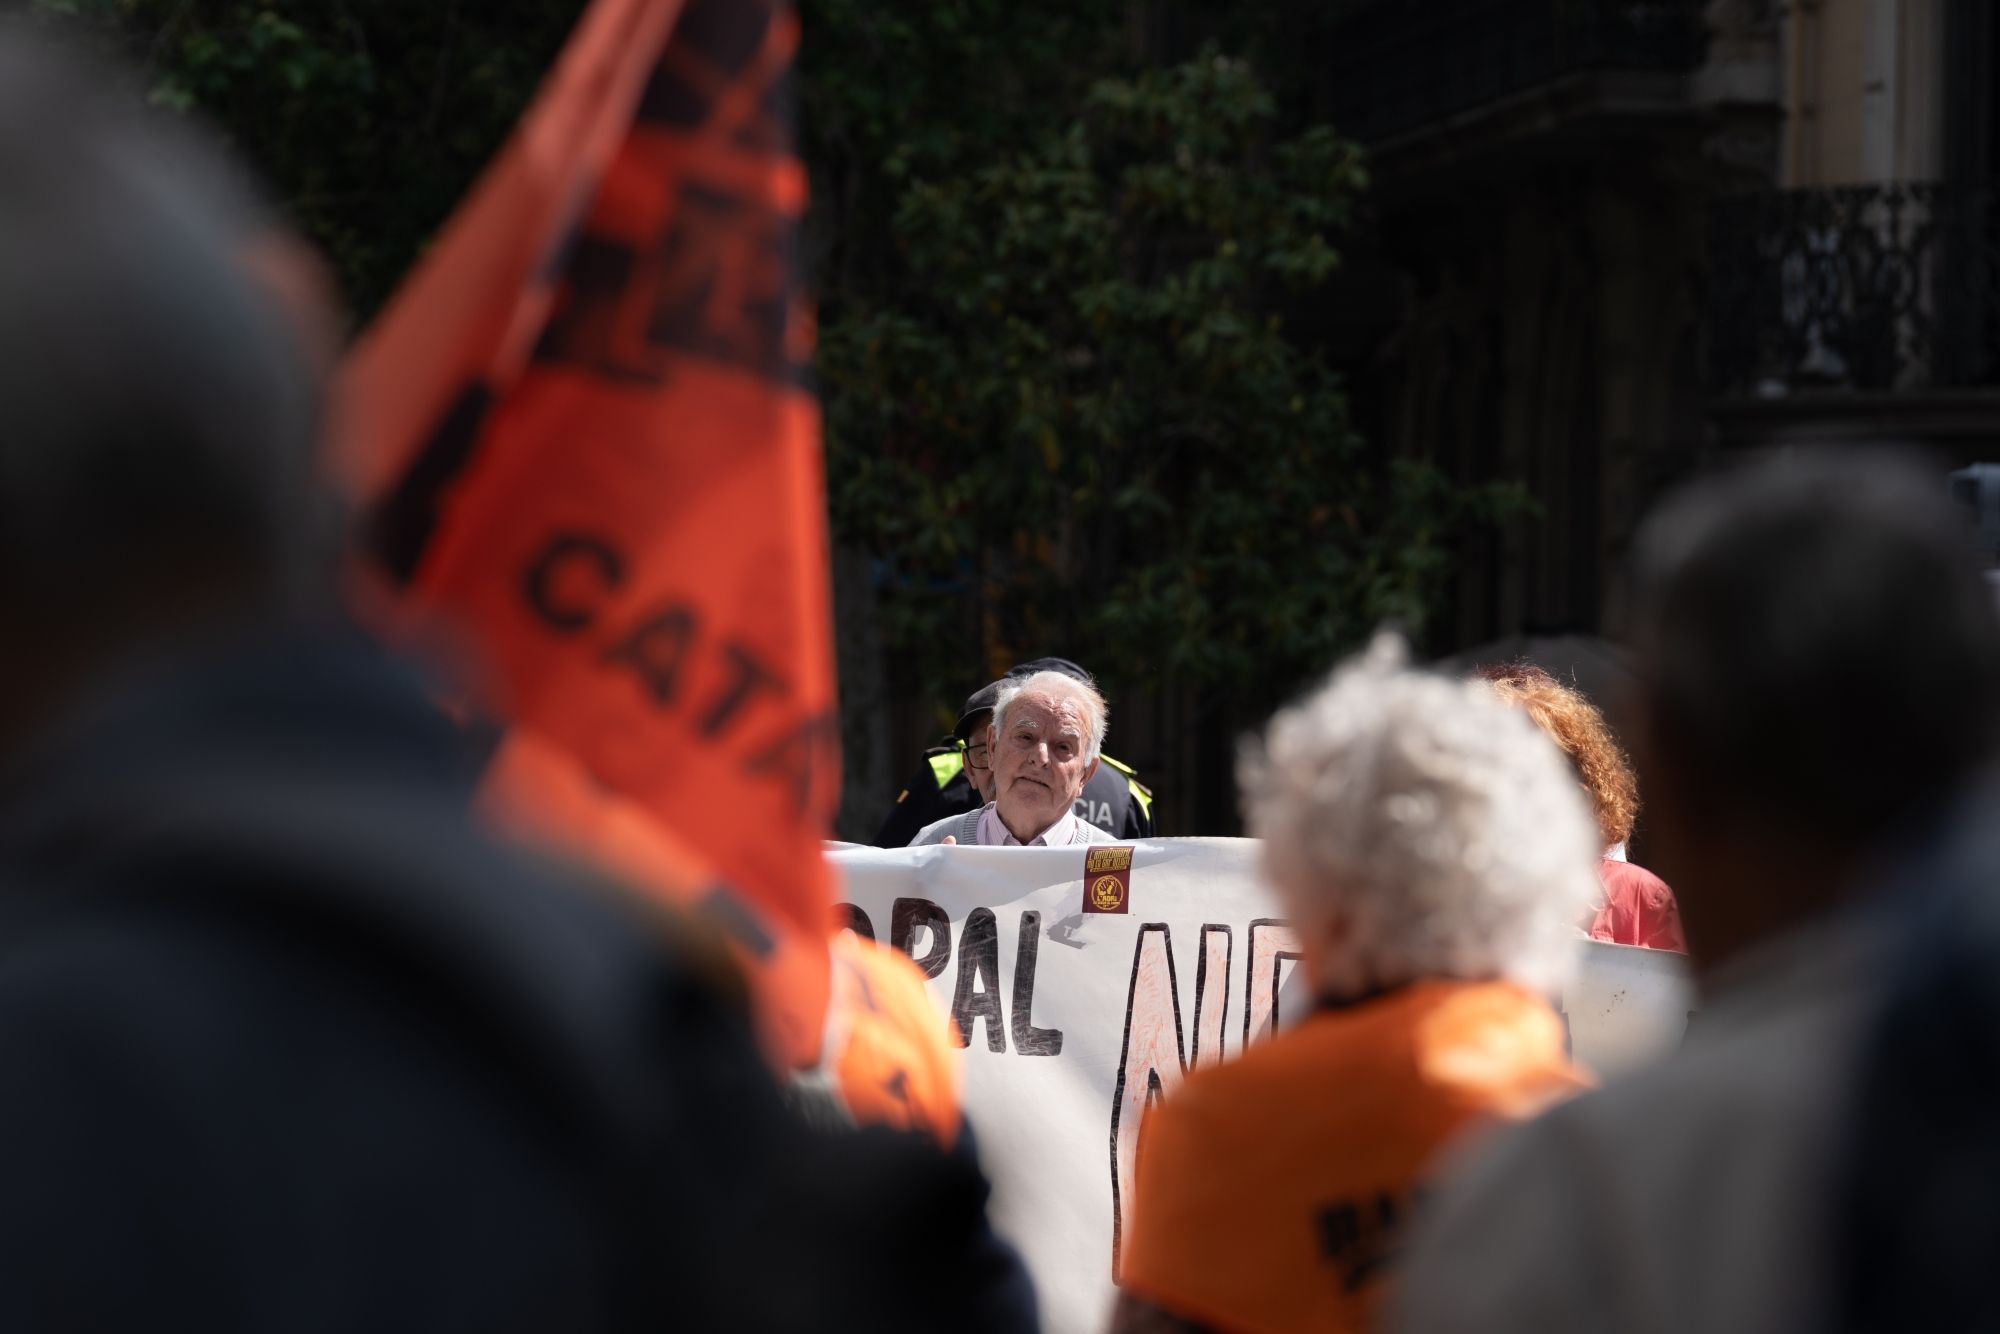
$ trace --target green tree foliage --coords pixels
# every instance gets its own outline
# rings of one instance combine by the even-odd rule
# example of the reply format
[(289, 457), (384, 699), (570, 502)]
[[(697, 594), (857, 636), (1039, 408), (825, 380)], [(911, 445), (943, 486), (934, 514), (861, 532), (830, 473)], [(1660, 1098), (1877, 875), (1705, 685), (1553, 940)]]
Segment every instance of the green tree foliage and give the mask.
[[(810, 254), (821, 303), (821, 369), (835, 538), (876, 558), (882, 647), (930, 692), (953, 695), (979, 663), (1058, 648), (1100, 667), (1122, 691), (1163, 674), (1251, 702), (1269, 701), (1387, 617), (1420, 622), (1457, 531), (1496, 498), (1456, 492), (1432, 472), (1375, 458), (1350, 428), (1341, 381), (1307, 336), (1365, 172), (1354, 148), (1309, 118), (1308, 72), (1285, 37), (1311, 7), (1144, 3), (1133, 0), (803, 0), (802, 134), (815, 185)], [(372, 314), (505, 136), (583, 7), (583, 0), (27, 0), (30, 11), (75, 24), (134, 63), (154, 101), (208, 117), (265, 173), (291, 217), (328, 253), (357, 322)], [(1259, 69), (1212, 48), (1179, 62), (1168, 53), (1201, 31), (1257, 56)]]
[(820, 194), (821, 356), (836, 533), (880, 558), (885, 634), (921, 680), (960, 682), (973, 662), (1062, 648), (1128, 688), (1162, 673), (1260, 700), (1289, 689), (1387, 618), (1420, 623), (1457, 529), (1497, 497), (1458, 495), (1429, 469), (1374, 460), (1351, 429), (1339, 376), (1291, 327), (1336, 270), (1338, 237), (1366, 177), (1356, 150), (1324, 125), (1283, 131), (1265, 84), (1247, 64), (1209, 49), (1189, 62), (1151, 67), (1130, 55), (1125, 6), (999, 6), (964, 0), (914, 8), (818, 0), (809, 5), (807, 125)]
[(146, 93), (157, 103), (203, 115), (222, 130), (269, 181), (289, 215), (327, 253), (356, 319), (365, 319), (387, 295), (509, 131), (583, 7), (583, 0), (30, 0), (29, 10), (87, 35), (137, 68)]

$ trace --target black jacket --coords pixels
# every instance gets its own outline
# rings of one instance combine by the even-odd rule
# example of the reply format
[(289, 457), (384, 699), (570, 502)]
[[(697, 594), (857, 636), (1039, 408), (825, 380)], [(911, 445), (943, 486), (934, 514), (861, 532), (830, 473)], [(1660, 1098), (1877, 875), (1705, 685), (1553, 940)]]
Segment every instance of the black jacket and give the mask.
[(990, 1330), (1033, 1326), (1019, 1264), (986, 1231), (978, 1172), (890, 1134), (854, 1135), (835, 1153), (796, 1125), (756, 1057), (742, 1014), (635, 905), (497, 846), (472, 828), (467, 808), (478, 761), (402, 672), (350, 637), (266, 644), (153, 675), (101, 703), (13, 780), (0, 811), (0, 1329), (341, 1331), (922, 1328), (946, 1305)]
[[(923, 766), (905, 786), (871, 845), (882, 847), (906, 847), (921, 830), (937, 820), (974, 809), (980, 803), (964, 770), (963, 751), (954, 746), (933, 748), (925, 753)], [(1133, 769), (1104, 755), (1074, 806), (1076, 815), (1124, 841), (1156, 837), (1151, 811), (1152, 790), (1139, 782)]]

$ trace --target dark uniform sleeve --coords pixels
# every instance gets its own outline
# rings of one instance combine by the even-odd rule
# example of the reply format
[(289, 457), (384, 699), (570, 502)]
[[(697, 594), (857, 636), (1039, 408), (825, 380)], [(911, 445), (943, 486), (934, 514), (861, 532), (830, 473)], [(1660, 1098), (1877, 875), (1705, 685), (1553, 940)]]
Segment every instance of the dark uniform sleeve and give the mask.
[(962, 770), (940, 787), (933, 770), (927, 761), (908, 781), (896, 804), (872, 841), (873, 846), (886, 848), (905, 847), (924, 828), (937, 820), (974, 809), (978, 802), (969, 780)]
[(1150, 791), (1137, 782), (1123, 765), (1102, 756), (1098, 769), (1087, 783), (1076, 805), (1077, 816), (1121, 840), (1141, 840), (1157, 836), (1149, 809)]
[(1156, 832), (1150, 809), (1150, 791), (1143, 796), (1132, 788), (1139, 786), (1135, 779), (1120, 773), (1127, 789), (1128, 800), (1123, 826), (1117, 833), (1122, 838), (1141, 840), (1156, 837)]

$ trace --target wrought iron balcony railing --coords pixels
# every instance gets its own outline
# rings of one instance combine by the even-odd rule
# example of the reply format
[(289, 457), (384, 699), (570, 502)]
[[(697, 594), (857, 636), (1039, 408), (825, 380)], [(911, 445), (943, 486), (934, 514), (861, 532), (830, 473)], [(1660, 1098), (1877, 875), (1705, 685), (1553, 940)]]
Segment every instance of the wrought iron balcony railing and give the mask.
[(1327, 75), (1332, 121), (1342, 132), (1365, 143), (1377, 142), (1566, 75), (1595, 70), (1686, 71), (1700, 62), (1705, 42), (1702, 14), (1706, 0), (1350, 0), (1330, 31)]
[(1990, 191), (1925, 182), (1896, 182), (1854, 187), (1763, 192), (1722, 201), (1712, 214), (1709, 338), (1713, 387), (1722, 398), (1773, 398), (1814, 389), (1889, 391), (1999, 384), (2000, 266)]

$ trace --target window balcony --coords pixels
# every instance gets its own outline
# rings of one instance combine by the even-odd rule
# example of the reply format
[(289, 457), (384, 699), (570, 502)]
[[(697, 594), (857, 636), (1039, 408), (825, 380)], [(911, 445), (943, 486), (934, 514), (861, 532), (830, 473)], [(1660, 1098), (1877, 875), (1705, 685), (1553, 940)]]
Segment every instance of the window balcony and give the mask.
[(1906, 394), (2000, 386), (2000, 339), (1996, 339), (2000, 278), (1991, 190), (1924, 182), (1891, 182), (1851, 187), (1762, 192), (1723, 200), (1713, 211), (1710, 236), (1709, 341), (1712, 389), (1721, 401), (1750, 402), (1859, 393)]
[(1378, 144), (1493, 103), (1579, 75), (1610, 73), (1687, 73), (1700, 63), (1705, 43), (1702, 0), (1353, 0), (1336, 19), (1329, 36), (1329, 117), (1342, 132), (1366, 144)]

